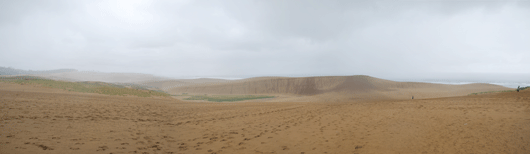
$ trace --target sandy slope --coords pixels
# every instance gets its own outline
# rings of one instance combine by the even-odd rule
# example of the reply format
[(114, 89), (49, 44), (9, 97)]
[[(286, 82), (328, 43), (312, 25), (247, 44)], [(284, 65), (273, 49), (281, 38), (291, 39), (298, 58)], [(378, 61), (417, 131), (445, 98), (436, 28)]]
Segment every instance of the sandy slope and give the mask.
[[(216, 84), (190, 85), (176, 87), (168, 90), (172, 94), (188, 93), (191, 94), (240, 94), (262, 94), (277, 95), (285, 94), (309, 96), (321, 95), (330, 96), (330, 94), (337, 94), (337, 97), (345, 97), (345, 99), (356, 99), (368, 97), (374, 98), (378, 97), (386, 99), (390, 98), (395, 99), (408, 99), (414, 96), (417, 98), (431, 98), (442, 97), (461, 96), (476, 92), (489, 91), (508, 90), (509, 88), (496, 85), (486, 84), (450, 85), (440, 84), (409, 82), (397, 82), (366, 76), (329, 76), (325, 77), (306, 77), (298, 78), (272, 77), (254, 78)], [(317, 99), (323, 97), (317, 96), (308, 99)]]
[(150, 81), (138, 82), (139, 84), (151, 87), (155, 87), (160, 89), (167, 90), (172, 88), (185, 86), (204, 85), (210, 85), (214, 84), (230, 82), (230, 80), (218, 79), (202, 78), (198, 78), (200, 79), (174, 79), (168, 80)]
[(317, 153), (530, 153), (530, 91), (500, 93), (458, 97), (406, 100), (357, 99), (320, 102), (305, 102), (191, 103), (168, 98), (146, 98), (94, 95), (62, 92), (46, 93), (46, 89), (29, 85), (11, 85), (1, 84), (0, 89), (0, 108), (2, 115), (0, 122), (0, 153), (151, 153), (302, 153), (306, 154)]

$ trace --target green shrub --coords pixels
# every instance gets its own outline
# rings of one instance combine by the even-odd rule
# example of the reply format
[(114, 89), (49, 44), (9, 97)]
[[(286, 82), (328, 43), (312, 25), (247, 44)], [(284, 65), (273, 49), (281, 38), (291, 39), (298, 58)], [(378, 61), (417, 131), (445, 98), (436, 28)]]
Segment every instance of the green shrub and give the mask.
[(474, 95), (485, 94), (492, 93), (507, 92), (512, 92), (516, 90), (503, 90), (501, 91), (490, 91), (482, 92), (467, 94), (470, 95)]
[(215, 95), (211, 96), (201, 95), (196, 95), (188, 98), (185, 98), (185, 100), (204, 100), (216, 102), (222, 102), (229, 101), (227, 102), (239, 101), (256, 99), (269, 98), (274, 98), (274, 96), (253, 95)]

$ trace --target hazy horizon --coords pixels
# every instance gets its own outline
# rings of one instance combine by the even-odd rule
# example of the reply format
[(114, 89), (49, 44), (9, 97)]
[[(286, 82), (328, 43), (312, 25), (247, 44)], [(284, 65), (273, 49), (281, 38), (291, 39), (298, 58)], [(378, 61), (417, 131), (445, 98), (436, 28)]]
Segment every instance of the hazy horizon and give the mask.
[[(179, 79), (192, 79), (209, 78), (214, 79), (237, 80), (258, 77), (308, 77), (331, 76), (344, 76), (361, 75), (365, 75), (388, 80), (403, 82), (425, 82), (429, 83), (452, 84), (456, 84), (483, 83), (487, 83), (499, 85), (511, 88), (515, 88), (518, 86), (524, 86), (522, 87), (530, 86), (530, 74), (518, 74), (510, 73), (512, 74), (504, 73), (505, 74), (499, 73), (462, 73), (458, 74), (452, 73), (454, 74), (440, 74), (432, 75), (428, 77), (411, 77), (401, 78), (397, 77), (393, 78), (388, 78), (375, 76), (368, 74), (287, 74), (265, 75), (243, 75), (221, 76), (159, 76), (153, 75), (154, 77), (166, 78), (164, 79), (154, 79), (156, 80)], [(74, 70), (78, 72), (111, 74), (113, 73), (122, 74), (143, 74), (145, 73), (131, 72), (106, 72), (90, 70), (91, 71), (83, 70)], [(35, 72), (42, 71), (70, 70), (65, 68), (66, 69), (44, 70), (30, 70)], [(5, 74), (0, 73), (1, 76)], [(25, 71), (31, 71), (29, 70), (22, 70)], [(147, 75), (151, 75), (153, 74), (144, 74)], [(10, 69), (16, 69), (15, 67)]]

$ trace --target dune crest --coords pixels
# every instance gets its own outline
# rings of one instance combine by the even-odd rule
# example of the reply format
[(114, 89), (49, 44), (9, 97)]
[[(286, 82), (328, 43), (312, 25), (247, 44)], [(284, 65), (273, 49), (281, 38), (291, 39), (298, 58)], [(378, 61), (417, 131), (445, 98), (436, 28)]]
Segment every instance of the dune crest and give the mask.
[(187, 85), (171, 88), (167, 91), (174, 94), (186, 93), (193, 94), (215, 94), (226, 95), (235, 94), (240, 95), (245, 94), (284, 94), (306, 96), (314, 96), (327, 95), (335, 93), (340, 93), (341, 97), (356, 97), (363, 97), (363, 94), (371, 94), (377, 96), (389, 98), (398, 98), (405, 99), (415, 95), (418, 98), (431, 98), (440, 97), (461, 96), (476, 92), (489, 91), (506, 90), (510, 88), (489, 84), (477, 84), (455, 85), (438, 84), (415, 82), (399, 82), (381, 79), (363, 75), (357, 75), (355, 76), (334, 76), (289, 78), (291, 77), (268, 77), (254, 78), (215, 83), (208, 83), (191, 85)]

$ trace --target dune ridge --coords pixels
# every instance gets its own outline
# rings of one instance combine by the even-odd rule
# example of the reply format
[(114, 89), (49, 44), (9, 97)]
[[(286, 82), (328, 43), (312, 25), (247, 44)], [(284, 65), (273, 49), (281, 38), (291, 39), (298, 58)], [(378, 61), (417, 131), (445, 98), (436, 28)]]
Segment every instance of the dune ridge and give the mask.
[(371, 94), (371, 96), (378, 96), (392, 98), (410, 98), (415, 95), (418, 98), (431, 98), (440, 97), (461, 96), (476, 92), (487, 91), (508, 90), (509, 88), (496, 85), (481, 83), (461, 85), (452, 85), (416, 82), (398, 82), (362, 75), (354, 76), (334, 76), (312, 77), (301, 77), (297, 78), (283, 77), (268, 77), (254, 78), (217, 83), (207, 83), (203, 84), (182, 86), (169, 89), (167, 91), (173, 94), (187, 93), (192, 94), (215, 94), (226, 95), (235, 94), (239, 95), (244, 94), (284, 94), (306, 96), (316, 96), (327, 95), (335, 93), (341, 97), (363, 97), (363, 94)]

